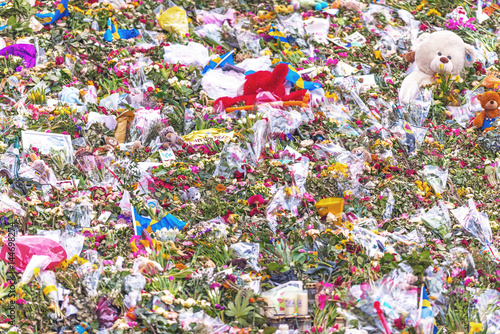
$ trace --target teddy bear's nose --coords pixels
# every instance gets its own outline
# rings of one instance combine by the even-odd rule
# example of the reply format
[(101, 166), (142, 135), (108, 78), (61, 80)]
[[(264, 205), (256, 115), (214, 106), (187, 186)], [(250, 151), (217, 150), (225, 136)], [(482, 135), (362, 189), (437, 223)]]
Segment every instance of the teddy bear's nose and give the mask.
[(440, 62), (445, 64), (449, 62), (448, 58), (444, 57), (441, 57), (440, 60)]
[(490, 104), (494, 104), (496, 102), (494, 101), (490, 101)]

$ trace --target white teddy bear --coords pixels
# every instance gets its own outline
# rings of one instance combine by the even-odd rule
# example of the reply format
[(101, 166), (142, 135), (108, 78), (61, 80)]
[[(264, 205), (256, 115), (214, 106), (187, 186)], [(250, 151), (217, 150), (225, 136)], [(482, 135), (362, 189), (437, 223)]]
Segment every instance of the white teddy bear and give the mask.
[(474, 47), (465, 43), (459, 36), (452, 32), (448, 31), (440, 31), (429, 34), (427, 33), (422, 34), (413, 44), (412, 49), (415, 53), (415, 59), (416, 69), (405, 78), (402, 84), (399, 94), (400, 103), (410, 103), (418, 92), (420, 87), (431, 84), (435, 81), (435, 73), (458, 75), (465, 66), (471, 66), (475, 60), (475, 51)]

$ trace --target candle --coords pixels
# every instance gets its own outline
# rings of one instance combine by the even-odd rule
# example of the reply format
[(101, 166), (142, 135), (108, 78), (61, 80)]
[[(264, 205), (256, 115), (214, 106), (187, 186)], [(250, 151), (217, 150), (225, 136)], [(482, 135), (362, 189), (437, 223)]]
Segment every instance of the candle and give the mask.
[(289, 292), (284, 295), (285, 303), (285, 315), (291, 315), (295, 313), (296, 311), (296, 298), (297, 294), (294, 292)]
[(307, 315), (309, 314), (308, 309), (308, 295), (307, 291), (305, 292), (301, 292), (297, 294), (297, 302), (298, 314), (301, 315)]

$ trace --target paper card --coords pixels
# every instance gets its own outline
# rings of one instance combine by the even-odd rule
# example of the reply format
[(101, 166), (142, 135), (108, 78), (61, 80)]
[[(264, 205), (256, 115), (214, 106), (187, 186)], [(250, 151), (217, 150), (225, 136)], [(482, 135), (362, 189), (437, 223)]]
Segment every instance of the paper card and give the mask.
[(74, 153), (72, 144), (72, 140), (70, 135), (57, 134), (33, 131), (22, 131), (22, 139), (23, 149), (25, 152), (31, 147), (36, 147), (43, 155), (50, 154), (50, 149), (60, 150), (64, 150), (66, 154), (67, 161), (71, 163), (73, 162), (73, 157)]
[(174, 160), (176, 159), (175, 155), (172, 149), (170, 147), (169, 149), (165, 151), (163, 150), (159, 150), (160, 154), (160, 157), (163, 162), (167, 161)]
[(353, 44), (359, 44), (360, 47), (366, 43), (366, 39), (363, 35), (358, 32), (356, 32), (345, 38), (346, 41), (351, 43), (353, 46), (357, 46)]
[(103, 211), (97, 220), (98, 220), (98, 222), (104, 223), (108, 220), (111, 215), (111, 212), (107, 211)]

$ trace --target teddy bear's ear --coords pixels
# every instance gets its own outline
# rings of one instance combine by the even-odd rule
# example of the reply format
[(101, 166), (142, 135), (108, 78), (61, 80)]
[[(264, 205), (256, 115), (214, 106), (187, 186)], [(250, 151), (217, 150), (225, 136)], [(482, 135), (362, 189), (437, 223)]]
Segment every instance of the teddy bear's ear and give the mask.
[(475, 48), (472, 46), (468, 44), (465, 44), (465, 66), (472, 66), (472, 65), (475, 61), (476, 57), (475, 52)]
[(430, 35), (430, 33), (423, 33), (414, 41), (413, 41), (411, 50), (416, 52), (420, 46)]
[(476, 96), (477, 100), (481, 101), (482, 97), (482, 94), (479, 94)]

